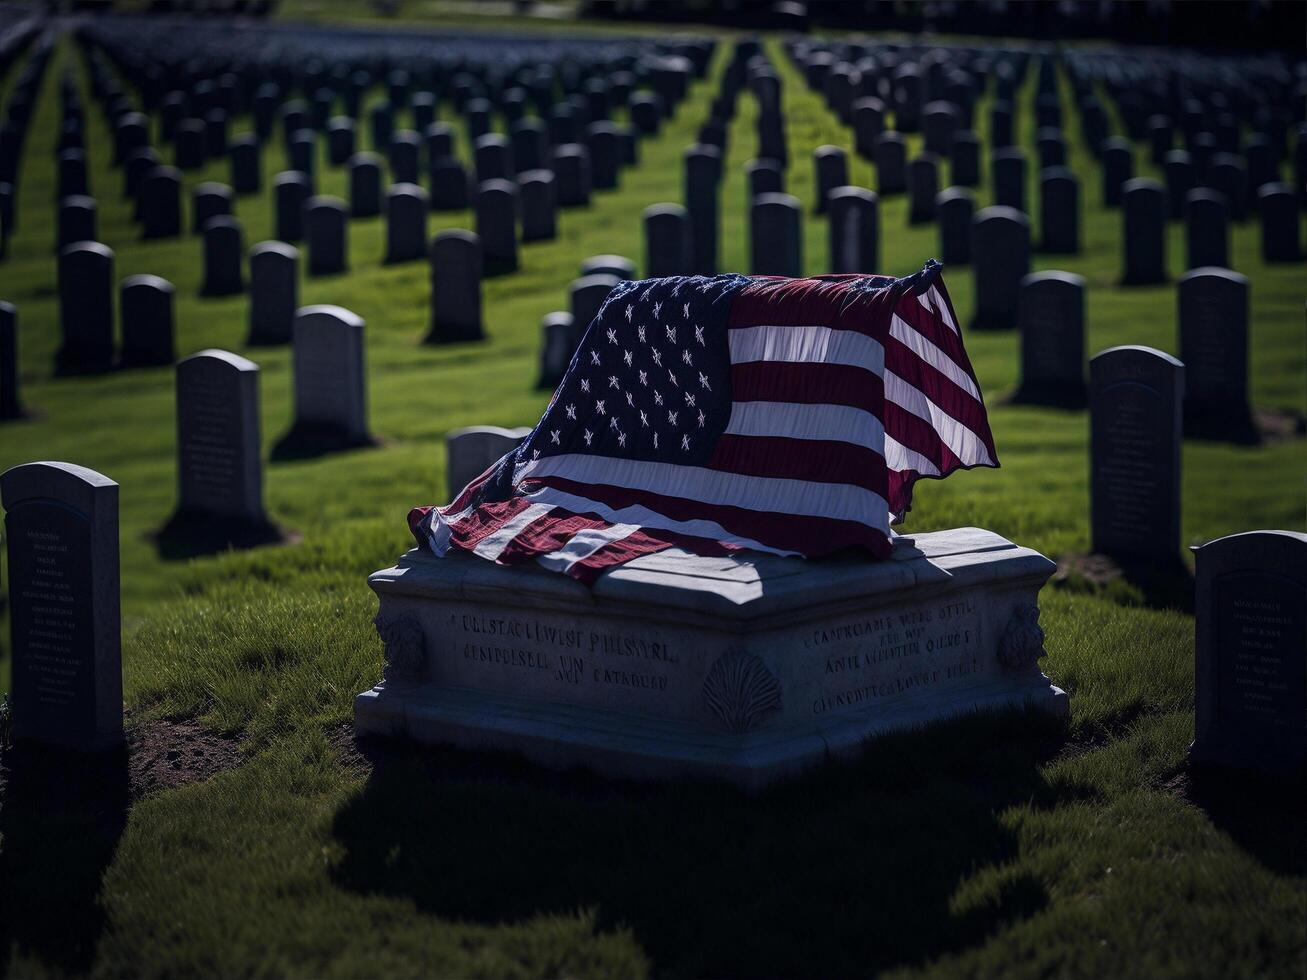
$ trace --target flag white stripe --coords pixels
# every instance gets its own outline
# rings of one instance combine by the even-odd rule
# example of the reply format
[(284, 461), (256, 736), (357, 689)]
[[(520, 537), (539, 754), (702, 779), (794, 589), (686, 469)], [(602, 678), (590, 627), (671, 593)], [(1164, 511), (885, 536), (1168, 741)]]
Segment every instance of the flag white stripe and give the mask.
[(525, 495), (525, 498), (575, 513), (593, 513), (606, 520), (618, 522), (632, 522), (643, 528), (665, 530), (713, 540), (731, 542), (747, 548), (780, 555), (795, 555), (799, 552), (782, 550), (730, 532), (716, 522), (704, 518), (687, 521), (677, 520), (642, 505), (614, 508), (604, 503), (555, 488), (544, 487)]
[(933, 476), (938, 476), (939, 472), (933, 461), (919, 453), (901, 444), (891, 436), (886, 435), (884, 453), (887, 466), (891, 471), (900, 472), (912, 470), (924, 475)]
[(943, 374), (973, 397), (979, 400), (980, 394), (975, 383), (965, 370), (954, 362), (949, 356), (896, 314), (891, 317), (890, 335), (906, 346), (925, 362), (938, 371)]
[(885, 397), (889, 401), (927, 421), (942, 440), (964, 465), (993, 464), (983, 442), (966, 426), (939, 408), (922, 392), (892, 372), (886, 371), (884, 378)]
[(494, 532), (479, 541), (473, 550), (476, 555), (493, 561), (498, 559), (503, 552), (517, 535), (532, 523), (549, 512), (553, 507), (542, 504), (532, 504), (509, 520)]
[(624, 524), (612, 524), (604, 528), (592, 528), (584, 529), (573, 535), (565, 546), (550, 553), (537, 557), (537, 562), (548, 570), (566, 572), (576, 563), (585, 559), (609, 544), (623, 539), (641, 529), (635, 524)]
[(805, 440), (827, 440), (844, 442), (866, 447), (880, 452), (884, 438), (883, 423), (871, 413), (853, 407), (838, 405), (755, 401), (733, 403), (725, 434), (764, 437), (781, 437)]
[(945, 324), (956, 334), (959, 330), (950, 313), (949, 308), (937, 286), (932, 286), (923, 294), (918, 294), (917, 298), (921, 305), (932, 312), (936, 313)]
[(801, 326), (764, 325), (731, 329), (728, 333), (731, 364), (760, 361), (839, 364), (863, 368), (879, 375), (884, 369), (884, 351), (882, 345), (864, 334), (850, 330), (837, 330), (824, 326)]
[(887, 532), (887, 504), (882, 496), (862, 487), (779, 478), (758, 477), (717, 471), (708, 468), (577, 454), (566, 454), (533, 460), (520, 468), (519, 480), (553, 475), (583, 484), (602, 484), (716, 505), (740, 507), (746, 501), (750, 511), (807, 516), (855, 522)]

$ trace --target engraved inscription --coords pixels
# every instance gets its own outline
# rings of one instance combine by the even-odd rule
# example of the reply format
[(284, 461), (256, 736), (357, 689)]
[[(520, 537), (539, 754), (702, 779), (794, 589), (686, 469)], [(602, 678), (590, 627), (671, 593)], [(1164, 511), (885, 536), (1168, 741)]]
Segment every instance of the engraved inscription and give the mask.
[(1225, 722), (1244, 726), (1286, 728), (1302, 725), (1301, 710), (1294, 711), (1294, 697), (1304, 685), (1304, 656), (1300, 645), (1295, 650), (1293, 637), (1301, 637), (1304, 613), (1300, 597), (1288, 581), (1269, 575), (1249, 574), (1229, 577), (1220, 582), (1217, 593), (1219, 654), (1217, 703), (1219, 714)]
[(1225, 400), (1242, 387), (1240, 378), (1243, 367), (1243, 355), (1233, 320), (1217, 297), (1212, 295), (1196, 295), (1186, 309), (1184, 356), (1187, 397), (1208, 400)]
[(1122, 537), (1146, 536), (1154, 530), (1153, 515), (1163, 509), (1163, 490), (1158, 470), (1167, 458), (1159, 442), (1157, 430), (1160, 399), (1152, 389), (1131, 385), (1119, 385), (1103, 397), (1106, 403), (1096, 424), (1101, 428), (1102, 440), (1094, 459), (1096, 470), (1096, 490), (1101, 506), (1096, 518), (1111, 535)]
[(237, 396), (232, 385), (221, 383), (222, 379), (192, 371), (187, 377), (183, 389), (181, 448), (181, 484), (184, 496), (181, 506), (220, 511), (231, 509), (238, 504), (238, 453), (233, 437), (239, 423)]
[(69, 548), (61, 535), (53, 531), (30, 528), (23, 535), (32, 558), (29, 573), (18, 586), (18, 599), (26, 604), (24, 647), (29, 681), (33, 689), (27, 693), (44, 706), (61, 706), (69, 704), (75, 696), (75, 682), (82, 663), (75, 653), (76, 625), (73, 590), (65, 571), (69, 557)]

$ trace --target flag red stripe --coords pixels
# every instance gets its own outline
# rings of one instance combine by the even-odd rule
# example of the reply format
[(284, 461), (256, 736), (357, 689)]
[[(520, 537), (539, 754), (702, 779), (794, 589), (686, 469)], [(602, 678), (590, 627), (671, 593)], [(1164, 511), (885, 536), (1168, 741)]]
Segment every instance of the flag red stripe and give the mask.
[[(947, 415), (963, 424), (981, 440), (993, 460), (996, 455), (983, 404), (945, 375), (923, 360), (898, 340), (887, 337), (885, 342), (886, 354), (886, 370), (896, 375), (923, 394)], [(904, 410), (887, 400), (886, 414), (896, 414)], [(931, 428), (932, 438), (939, 441), (940, 436)]]
[(802, 363), (757, 361), (731, 365), (731, 395), (734, 402), (761, 401), (790, 402), (804, 404), (833, 404), (862, 409), (880, 418), (882, 410), (884, 388), (882, 377), (861, 368), (839, 364)]
[(882, 496), (886, 472), (885, 458), (877, 451), (845, 442), (723, 434), (719, 439), (708, 464), (711, 469), (751, 476), (799, 480), (817, 483), (837, 483), (858, 486)]
[(540, 555), (547, 554), (565, 546), (574, 535), (582, 530), (607, 528), (609, 524), (600, 518), (578, 515), (557, 509), (544, 515), (523, 529), (509, 544), (498, 559), (504, 564), (516, 564), (531, 560)]

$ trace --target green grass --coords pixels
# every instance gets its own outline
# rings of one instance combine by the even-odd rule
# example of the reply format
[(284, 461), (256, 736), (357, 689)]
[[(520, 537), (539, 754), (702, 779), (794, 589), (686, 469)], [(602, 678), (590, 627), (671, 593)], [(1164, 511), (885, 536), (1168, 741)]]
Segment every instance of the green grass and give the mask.
[[(680, 199), (681, 153), (704, 118), (715, 80), (703, 82), (614, 190), (561, 215), (558, 241), (523, 246), (520, 272), (485, 283), (487, 343), (438, 349), (423, 347), (429, 296), (424, 262), (384, 268), (381, 219), (350, 221), (350, 275), (301, 282), (302, 303), (338, 303), (366, 318), (371, 424), (383, 447), (265, 466), (267, 508), (303, 538), (296, 544), (182, 562), (163, 560), (150, 538), (175, 506), (173, 374), (167, 367), (76, 379), (51, 377), (58, 332), (54, 287), (52, 154), (61, 68), (81, 69), (65, 42), (48, 74), (23, 165), (19, 231), (0, 270), (0, 294), (20, 307), (23, 396), (36, 418), (0, 429), (0, 468), (35, 459), (69, 459), (120, 481), (125, 690), (134, 717), (200, 717), (213, 727), (246, 735), (244, 764), (207, 782), (150, 796), (117, 818), (35, 811), (8, 800), (0, 814), (0, 963), (16, 976), (71, 972), (141, 975), (686, 975), (764, 974), (1301, 976), (1307, 961), (1307, 868), (1296, 811), (1264, 790), (1184, 789), (1185, 752), (1192, 735), (1192, 617), (1083, 591), (1046, 589), (1047, 673), (1073, 696), (1068, 727), (1020, 717), (966, 721), (871, 744), (861, 759), (832, 765), (751, 799), (716, 785), (626, 786), (445, 751), (395, 755), (367, 779), (340, 758), (327, 734), (349, 721), (351, 697), (379, 676), (381, 659), (365, 577), (407, 548), (406, 509), (444, 498), (443, 433), (464, 424), (532, 424), (548, 398), (534, 389), (540, 316), (562, 307), (581, 258), (610, 251), (642, 260), (639, 213), (646, 204)], [(1016, 379), (1017, 337), (1003, 333), (968, 336), (1004, 466), (921, 485), (908, 530), (980, 524), (1050, 555), (1088, 551), (1086, 414), (1003, 405)], [(1184, 448), (1183, 538), (1195, 542), (1258, 526), (1303, 529), (1307, 458), (1302, 441), (1247, 448), (1189, 441)], [(102, 239), (117, 252), (116, 276), (153, 272), (177, 285), (178, 350), (244, 349), (246, 298), (199, 299), (199, 238), (140, 243), (107, 158), (104, 121), (90, 106), (88, 140)], [(1102, 209), (1085, 148), (1073, 135), (1071, 164), (1082, 177), (1084, 254), (1035, 262), (1087, 278), (1089, 349), (1139, 342), (1177, 353), (1174, 287), (1118, 289), (1120, 214)], [(1234, 229), (1233, 263), (1252, 280), (1252, 393), (1257, 406), (1304, 411), (1303, 270), (1262, 265), (1252, 222)], [(812, 207), (812, 149), (826, 142), (853, 148), (851, 137), (771, 44), (783, 80), (792, 160), (786, 188)], [(745, 95), (732, 129), (723, 194), (723, 267), (747, 268), (743, 164), (754, 153), (754, 103)], [(881, 200), (883, 272), (909, 274), (937, 250), (934, 228), (908, 228), (903, 197)], [(289, 350), (257, 349), (265, 451), (290, 426)], [(268, 193), (238, 199), (248, 246), (272, 235)], [(825, 271), (825, 223), (805, 218), (805, 268)], [(960, 316), (971, 313), (970, 270), (945, 272)], [(319, 192), (344, 196), (343, 172), (319, 164)], [(850, 155), (851, 181), (875, 187), (871, 166)], [(1182, 273), (1181, 229), (1171, 228), (1170, 272)], [(471, 223), (465, 214), (432, 216), (431, 230)], [(265, 177), (284, 167), (277, 148), (265, 155)], [(223, 163), (186, 178), (227, 180)], [(1033, 120), (1026, 110), (1022, 138), (1033, 154)]]

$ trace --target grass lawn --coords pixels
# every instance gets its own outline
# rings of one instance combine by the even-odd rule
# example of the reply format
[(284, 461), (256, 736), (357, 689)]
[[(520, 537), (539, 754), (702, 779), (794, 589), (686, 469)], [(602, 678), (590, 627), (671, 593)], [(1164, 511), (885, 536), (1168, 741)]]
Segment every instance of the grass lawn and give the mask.
[[(0, 799), (0, 977), (89, 972), (110, 975), (702, 975), (757, 974), (1302, 976), (1307, 966), (1307, 875), (1301, 786), (1196, 780), (1185, 767), (1193, 710), (1193, 616), (1156, 606), (1134, 584), (1050, 586), (1043, 594), (1047, 674), (1072, 694), (1067, 726), (1027, 717), (971, 719), (869, 744), (861, 759), (832, 764), (753, 798), (713, 785), (634, 786), (535, 771), (506, 759), (384, 746), (360, 755), (346, 736), (353, 697), (381, 674), (367, 577), (410, 545), (403, 518), (410, 505), (444, 501), (443, 433), (465, 424), (532, 425), (548, 399), (535, 388), (541, 315), (567, 306), (567, 286), (584, 256), (613, 252), (643, 261), (639, 215), (647, 204), (681, 200), (681, 154), (704, 119), (728, 51), (722, 45), (711, 71), (613, 190), (561, 215), (557, 241), (523, 245), (521, 271), (485, 282), (487, 343), (424, 348), (429, 292), (425, 262), (383, 267), (383, 219), (349, 222), (350, 274), (301, 282), (301, 303), (338, 303), (366, 319), (370, 424), (383, 446), (265, 466), (268, 511), (300, 536), (296, 544), (179, 562), (161, 557), (150, 535), (170, 517), (176, 494), (173, 370), (165, 367), (57, 380), (53, 189), (59, 77), (72, 70), (87, 103), (88, 147), (102, 239), (116, 251), (116, 277), (152, 272), (175, 283), (179, 354), (219, 346), (259, 362), (264, 454), (291, 424), (289, 349), (245, 349), (247, 298), (200, 299), (200, 238), (141, 242), (106, 151), (111, 144), (72, 43), (63, 40), (47, 74), (22, 165), (18, 231), (0, 268), (0, 297), (19, 306), (23, 397), (34, 418), (0, 428), (0, 468), (41, 458), (89, 465), (120, 482), (124, 678), (132, 725), (184, 717), (241, 737), (242, 764), (208, 780), (95, 812)], [(1002, 331), (968, 336), (1003, 465), (920, 485), (908, 530), (981, 525), (1055, 557), (1088, 551), (1087, 414), (1003, 404), (1017, 377), (1017, 335)], [(1191, 441), (1184, 446), (1183, 539), (1195, 543), (1244, 529), (1306, 527), (1307, 443), (1296, 439), (1250, 448)], [(1070, 121), (1071, 165), (1082, 178), (1083, 254), (1034, 261), (1086, 277), (1089, 351), (1135, 342), (1178, 353), (1175, 286), (1119, 289), (1121, 214), (1102, 208), (1095, 168)], [(1304, 269), (1261, 264), (1255, 221), (1233, 229), (1233, 265), (1252, 280), (1252, 394), (1257, 407), (1305, 412)], [(852, 135), (806, 87), (773, 38), (767, 47), (783, 79), (791, 157), (787, 189), (812, 209), (814, 147), (831, 142), (849, 150), (852, 182), (875, 188), (873, 168), (853, 154)], [(733, 126), (722, 194), (722, 267), (747, 269), (744, 163), (756, 149), (754, 101), (745, 95)], [(908, 274), (936, 252), (936, 229), (909, 227), (903, 196), (881, 200), (883, 273)], [(237, 200), (248, 246), (272, 236), (269, 178), (285, 166), (278, 141), (264, 154), (265, 192)], [(808, 273), (826, 270), (825, 222), (808, 213), (803, 254)], [(969, 319), (973, 291), (969, 268), (945, 271), (959, 316)], [(1022, 94), (1021, 139), (1034, 159), (1033, 71)], [(319, 160), (319, 192), (345, 197), (344, 172)], [(1171, 276), (1183, 273), (1183, 229), (1173, 224), (1168, 245)], [(186, 175), (187, 191), (200, 180), (229, 180), (225, 160)], [(0, 647), (0, 692), (9, 682), (7, 614)], [(430, 229), (472, 225), (466, 214), (433, 215)]]

